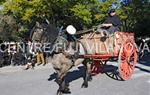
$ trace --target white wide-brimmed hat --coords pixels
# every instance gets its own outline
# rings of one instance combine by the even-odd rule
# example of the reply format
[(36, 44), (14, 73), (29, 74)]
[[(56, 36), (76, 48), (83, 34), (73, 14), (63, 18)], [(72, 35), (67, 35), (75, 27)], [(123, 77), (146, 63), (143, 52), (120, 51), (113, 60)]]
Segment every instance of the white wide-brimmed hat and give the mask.
[(68, 33), (72, 35), (76, 34), (76, 28), (72, 25), (68, 25), (66, 29)]

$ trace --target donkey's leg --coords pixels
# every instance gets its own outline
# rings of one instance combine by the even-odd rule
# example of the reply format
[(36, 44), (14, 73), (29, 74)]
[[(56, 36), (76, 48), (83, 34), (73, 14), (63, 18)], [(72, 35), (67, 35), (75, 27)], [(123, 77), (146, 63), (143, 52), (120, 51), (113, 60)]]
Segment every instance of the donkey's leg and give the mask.
[(81, 87), (87, 88), (88, 86), (88, 81), (92, 80), (91, 75), (91, 63), (89, 59), (80, 58), (75, 61), (75, 66), (77, 66), (82, 63), (85, 67), (85, 70), (84, 81)]
[(57, 95), (62, 95), (63, 93), (63, 91), (65, 87), (65, 81), (66, 80), (62, 79), (57, 80), (59, 81), (58, 85), (59, 83), (59, 89), (57, 91)]
[(57, 92), (57, 95), (61, 95), (63, 93), (67, 93), (65, 94), (71, 93), (69, 88), (67, 87), (70, 86), (66, 84), (65, 79), (66, 78), (64, 78), (67, 73), (58, 72), (57, 82), (59, 86), (59, 88)]
[(57, 76), (57, 80), (56, 81), (59, 86), (59, 89), (57, 91), (57, 95), (62, 95), (64, 93), (62, 91), (64, 90), (65, 84), (64, 76), (61, 76), (60, 72), (56, 74), (59, 76)]
[(88, 81), (91, 81), (92, 80), (91, 73), (91, 66), (90, 62), (85, 61), (87, 62), (84, 63), (85, 69), (86, 73), (85, 71), (84, 81), (82, 85), (82, 88), (87, 88), (88, 86)]
[(91, 68), (91, 62), (88, 62), (87, 65), (87, 79), (88, 81), (92, 81)]

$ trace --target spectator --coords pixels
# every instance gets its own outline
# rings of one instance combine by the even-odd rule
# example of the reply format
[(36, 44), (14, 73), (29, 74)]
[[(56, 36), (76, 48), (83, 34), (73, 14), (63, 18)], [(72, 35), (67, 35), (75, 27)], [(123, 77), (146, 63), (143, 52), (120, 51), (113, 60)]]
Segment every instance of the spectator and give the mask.
[(15, 56), (17, 52), (17, 46), (15, 42), (10, 42), (8, 47), (8, 51), (11, 57), (11, 65), (14, 66), (16, 65)]
[(41, 48), (36, 50), (37, 54), (36, 52), (37, 58), (37, 65), (43, 64), (43, 66), (46, 65), (46, 64), (43, 51), (42, 49), (43, 48), (39, 46), (42, 45), (39, 43), (37, 44), (38, 46), (36, 46)]
[(25, 67), (25, 71), (26, 70), (30, 68), (34, 69), (32, 68), (34, 68), (34, 64), (36, 64), (32, 61), (33, 59), (33, 57), (35, 54), (33, 50), (34, 48), (32, 41), (29, 39), (28, 41), (27, 48), (25, 49), (27, 49), (26, 53), (27, 63)]

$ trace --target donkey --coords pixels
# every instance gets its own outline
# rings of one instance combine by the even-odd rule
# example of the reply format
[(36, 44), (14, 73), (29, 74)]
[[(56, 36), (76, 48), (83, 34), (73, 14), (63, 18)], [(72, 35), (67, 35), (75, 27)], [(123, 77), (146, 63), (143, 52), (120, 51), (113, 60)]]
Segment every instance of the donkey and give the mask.
[[(55, 71), (56, 71), (57, 75), (56, 81), (59, 86), (59, 89), (57, 91), (57, 95), (62, 95), (64, 93), (71, 93), (69, 87), (69, 86), (65, 81), (65, 77), (69, 71), (72, 67), (77, 66), (81, 64), (83, 64), (84, 67), (85, 65), (85, 72), (86, 72), (85, 74), (83, 83), (81, 87), (83, 88), (87, 88), (88, 86), (88, 81), (91, 81), (92, 80), (91, 73), (91, 61), (88, 59), (83, 58), (82, 56), (79, 56), (79, 52), (82, 55), (86, 54), (85, 53), (84, 49), (82, 47), (82, 50), (77, 47), (82, 44), (75, 42), (68, 42), (68, 44), (65, 51), (61, 50), (61, 52), (57, 53), (54, 54), (52, 58), (52, 62), (51, 62)], [(60, 42), (62, 42), (60, 38), (59, 41), (57, 39), (58, 44)], [(77, 50), (74, 48), (76, 45), (77, 49)], [(59, 48), (60, 50), (60, 47)], [(81, 51), (83, 52), (80, 52)]]

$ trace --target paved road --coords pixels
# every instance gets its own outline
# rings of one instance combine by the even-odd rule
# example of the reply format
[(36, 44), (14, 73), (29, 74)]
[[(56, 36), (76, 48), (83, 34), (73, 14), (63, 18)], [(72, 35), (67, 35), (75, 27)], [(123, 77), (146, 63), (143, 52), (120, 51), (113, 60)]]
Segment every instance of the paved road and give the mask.
[[(72, 93), (69, 95), (150, 95), (150, 62), (148, 66), (147, 64), (146, 66), (144, 62), (143, 63), (141, 62), (143, 64), (137, 64), (135, 71), (132, 78), (131, 79), (127, 81), (123, 81), (115, 80), (109, 77), (105, 74), (100, 74), (96, 76), (93, 77), (93, 81), (89, 83), (89, 87), (87, 88), (81, 88), (81, 85), (83, 81), (82, 77), (82, 73), (81, 73), (83, 69), (82, 67), (77, 68), (73, 68), (68, 75), (68, 81), (70, 81), (70, 88)], [(41, 66), (39, 67), (34, 70), (23, 71), (21, 66), (19, 69), (15, 71), (9, 68), (16, 68), (14, 67), (8, 67), (4, 69), (0, 70), (0, 95), (55, 95), (58, 87), (53, 78), (55, 77), (53, 73), (54, 72), (50, 65), (45, 66), (47, 67), (43, 67)], [(6, 70), (7, 70), (7, 72), (3, 72)], [(51, 74), (51, 79), (49, 79), (50, 77)]]

